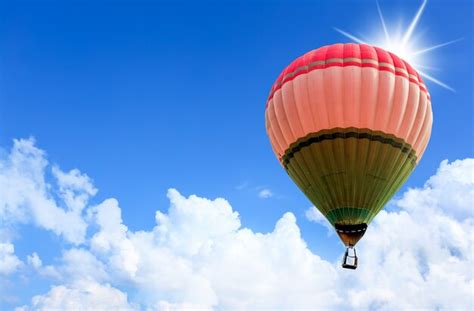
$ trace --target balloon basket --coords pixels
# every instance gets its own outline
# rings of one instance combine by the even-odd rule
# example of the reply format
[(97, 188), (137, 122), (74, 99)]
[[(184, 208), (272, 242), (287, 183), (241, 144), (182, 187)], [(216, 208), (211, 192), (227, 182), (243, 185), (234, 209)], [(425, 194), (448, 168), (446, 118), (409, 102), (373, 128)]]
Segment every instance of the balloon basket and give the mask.
[(358, 257), (357, 257), (355, 248), (351, 247), (347, 247), (345, 252), (342, 264), (342, 267), (346, 269), (350, 269), (354, 270), (357, 268), (358, 262)]

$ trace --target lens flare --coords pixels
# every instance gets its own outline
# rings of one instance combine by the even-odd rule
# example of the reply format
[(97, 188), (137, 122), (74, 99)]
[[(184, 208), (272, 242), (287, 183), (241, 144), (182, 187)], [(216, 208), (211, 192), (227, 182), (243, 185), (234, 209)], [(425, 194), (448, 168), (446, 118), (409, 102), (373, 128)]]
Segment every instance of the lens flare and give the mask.
[(454, 92), (454, 89), (436, 78), (427, 73), (427, 71), (437, 70), (426, 63), (426, 57), (420, 57), (425, 54), (432, 51), (460, 41), (462, 38), (457, 39), (427, 47), (421, 47), (413, 35), (427, 4), (427, 0), (423, 0), (415, 15), (411, 21), (408, 27), (403, 33), (390, 30), (388, 28), (380, 7), (378, 1), (376, 1), (377, 9), (382, 27), (383, 33), (381, 33), (375, 38), (368, 40), (364, 40), (350, 33), (335, 27), (334, 29), (346, 37), (358, 43), (378, 46), (395, 54), (411, 64), (420, 74), (424, 78), (444, 88)]

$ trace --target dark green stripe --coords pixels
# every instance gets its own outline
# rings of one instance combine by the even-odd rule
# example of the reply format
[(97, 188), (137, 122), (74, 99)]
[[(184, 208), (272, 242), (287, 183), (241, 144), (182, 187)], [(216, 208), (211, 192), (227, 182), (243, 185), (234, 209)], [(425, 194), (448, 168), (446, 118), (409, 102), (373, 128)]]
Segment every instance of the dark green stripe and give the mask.
[(393, 147), (400, 149), (402, 153), (407, 153), (410, 160), (416, 165), (416, 156), (414, 151), (410, 145), (392, 135), (385, 134), (381, 132), (375, 132), (368, 129), (346, 128), (347, 129), (337, 128), (333, 129), (320, 131), (316, 133), (312, 133), (304, 137), (299, 139), (289, 147), (282, 158), (283, 164), (286, 169), (289, 162), (294, 156), (294, 154), (298, 152), (303, 148), (307, 147), (313, 144), (321, 142), (326, 140), (343, 139), (355, 138), (358, 139), (367, 139), (370, 141), (379, 142), (383, 144), (387, 144)]

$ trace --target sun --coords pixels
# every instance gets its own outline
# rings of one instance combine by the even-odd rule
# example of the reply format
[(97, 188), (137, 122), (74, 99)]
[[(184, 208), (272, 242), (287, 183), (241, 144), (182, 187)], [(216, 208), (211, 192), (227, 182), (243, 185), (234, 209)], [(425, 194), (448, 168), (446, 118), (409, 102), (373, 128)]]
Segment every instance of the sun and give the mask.
[(427, 0), (423, 0), (415, 15), (404, 32), (398, 32), (393, 30), (389, 31), (378, 2), (376, 1), (378, 13), (382, 26), (382, 30), (376, 37), (369, 40), (363, 40), (350, 33), (335, 27), (334, 29), (346, 37), (358, 43), (373, 45), (378, 46), (395, 54), (405, 60), (417, 70), (422, 77), (448, 90), (454, 91), (454, 89), (431, 75), (427, 72), (437, 68), (434, 68), (427, 65), (425, 61), (426, 59), (426, 53), (462, 40), (462, 38), (457, 39), (427, 47), (423, 47), (413, 36), (415, 30), (427, 4)]

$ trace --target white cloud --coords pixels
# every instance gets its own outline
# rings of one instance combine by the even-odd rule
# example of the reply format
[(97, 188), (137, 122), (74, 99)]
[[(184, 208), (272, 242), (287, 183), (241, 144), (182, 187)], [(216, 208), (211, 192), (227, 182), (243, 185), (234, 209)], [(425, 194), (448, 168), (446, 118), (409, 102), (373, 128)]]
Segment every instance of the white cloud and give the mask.
[(134, 277), (137, 270), (137, 266), (139, 258), (134, 246), (128, 238), (128, 228), (122, 224), (121, 212), (116, 199), (108, 199), (99, 205), (91, 208), (90, 213), (100, 229), (91, 239), (91, 249), (96, 253), (106, 258), (108, 263), (118, 271), (122, 272), (130, 277)]
[(27, 260), (28, 264), (32, 266), (34, 269), (38, 269), (42, 266), (42, 262), (40, 258), (36, 252), (35, 252), (30, 255), (27, 256)]
[[(408, 190), (399, 200), (391, 203), (400, 210), (393, 212), (382, 211), (369, 228), (365, 237), (358, 245), (360, 265), (357, 271), (342, 270), (338, 263), (328, 262), (310, 251), (302, 237), (294, 215), (286, 212), (277, 223), (273, 231), (265, 234), (256, 232), (242, 226), (238, 215), (226, 200), (220, 198), (211, 200), (192, 195), (187, 198), (174, 189), (169, 189), (170, 206), (168, 212), (156, 211), (156, 226), (150, 231), (131, 231), (123, 222), (118, 200), (109, 199), (93, 207), (87, 207), (88, 198), (96, 193), (89, 178), (75, 170), (65, 173), (55, 173), (59, 189), (48, 189), (44, 180), (45, 154), (28, 141), (30, 153), (22, 151), (21, 161), (3, 161), (0, 170), (0, 180), (5, 181), (5, 176), (29, 176), (23, 180), (35, 179), (32, 188), (54, 204), (37, 205), (38, 210), (60, 209), (65, 213), (71, 213), (84, 223), (88, 222), (95, 231), (82, 247), (64, 250), (58, 266), (40, 266), (39, 272), (47, 267), (60, 276), (49, 292), (32, 298), (31, 308), (104, 308), (115, 302), (114, 309), (139, 307), (165, 310), (199, 308), (236, 309), (345, 309), (349, 310), (372, 309), (390, 310), (409, 309), (469, 309), (473, 307), (472, 294), (474, 287), (473, 265), (474, 219), (472, 208), (473, 178), (473, 158), (450, 163), (443, 161), (438, 171), (423, 187)], [(17, 215), (15, 219), (22, 219), (36, 202), (28, 202), (30, 206), (26, 211), (22, 205), (0, 205), (3, 215)], [(53, 191), (63, 198), (67, 211), (58, 207), (47, 194)], [(36, 219), (36, 224), (65, 236), (66, 232)], [(16, 192), (7, 202), (24, 201), (25, 190)], [(307, 214), (307, 218), (323, 224), (321, 216), (311, 210)], [(133, 292), (131, 303), (122, 288), (126, 288)], [(33, 255), (28, 260), (32, 266), (35, 260)], [(78, 194), (85, 194), (87, 199), (77, 198)], [(88, 208), (87, 218), (80, 213)]]
[(236, 231), (241, 225), (238, 212), (233, 211), (231, 206), (225, 199), (219, 198), (212, 201), (192, 195), (187, 198), (183, 197), (176, 189), (169, 189), (168, 194), (171, 205), (167, 215), (157, 210), (156, 215), (157, 225), (154, 230), (155, 236), (157, 236), (160, 243), (175, 250), (180, 254), (186, 255), (190, 256), (210, 246), (215, 238), (223, 237)]
[(58, 166), (52, 166), (52, 172), (57, 180), (59, 188), (59, 193), (65, 204), (70, 210), (80, 213), (86, 205), (90, 197), (95, 195), (97, 191), (89, 177), (78, 170), (74, 169), (66, 173), (62, 171)]
[(362, 261), (361, 266), (356, 275), (351, 281), (348, 298), (353, 302), (352, 307), (356, 309), (376, 309), (391, 310), (414, 309), (469, 309), (474, 307), (472, 296), (474, 289), (473, 255), (474, 235), (473, 192), (474, 188), (473, 167), (473, 158), (451, 162), (443, 161), (436, 174), (429, 179), (423, 187), (408, 190), (399, 200), (393, 203), (402, 209), (397, 212), (382, 211), (370, 226), (364, 238), (360, 243), (359, 252)]
[(64, 237), (66, 241), (78, 244), (84, 242), (87, 225), (80, 215), (90, 195), (95, 193), (92, 186), (88, 182), (87, 176), (81, 175), (79, 171), (75, 170), (65, 173), (56, 168), (53, 172), (58, 179), (60, 187), (58, 194), (62, 196), (68, 210), (63, 209), (56, 203), (50, 190), (51, 185), (45, 182), (45, 170), (48, 166), (44, 151), (37, 148), (33, 139), (14, 140), (14, 145), (8, 157), (0, 160), (0, 217), (4, 225), (10, 225), (18, 223), (33, 223), (42, 228), (49, 230)]
[(73, 286), (54, 286), (47, 294), (35, 296), (32, 299), (31, 308), (25, 306), (21, 308), (17, 308), (17, 311), (36, 310), (92, 310), (96, 311), (101, 310), (138, 310), (135, 306), (129, 304), (127, 300), (127, 294), (117, 289), (112, 287), (108, 284), (103, 285), (92, 282), (82, 282)]
[[(340, 300), (333, 291), (337, 276), (333, 265), (311, 253), (302, 239), (294, 215), (287, 212), (277, 224), (273, 232), (267, 234), (255, 233), (241, 226), (238, 215), (224, 199), (209, 200), (192, 195), (186, 198), (174, 189), (170, 189), (168, 195), (171, 203), (168, 213), (156, 212), (157, 226), (151, 231), (130, 232), (122, 222), (116, 200), (107, 200), (91, 210), (91, 216), (101, 229), (91, 238), (91, 247), (90, 251), (82, 250), (77, 260), (70, 260), (71, 256), (63, 256), (64, 264), (58, 269), (65, 278), (66, 287), (77, 279), (100, 283), (107, 282), (120, 284), (124, 282), (135, 289), (139, 301), (143, 306), (165, 310), (195, 308), (204, 309), (217, 307), (225, 309), (232, 308), (242, 308), (306, 306), (316, 304), (327, 308)], [(104, 265), (89, 258), (95, 257), (92, 253), (103, 259)]]
[(267, 199), (268, 198), (273, 197), (273, 193), (270, 189), (266, 188), (261, 190), (260, 190), (258, 194), (258, 197), (263, 199)]
[[(340, 271), (343, 282), (349, 282), (347, 298), (352, 301), (351, 308), (358, 309), (376, 309), (389, 310), (418, 308), (423, 309), (468, 309), (474, 307), (474, 302), (471, 297), (474, 290), (473, 254), (474, 238), (474, 194), (474, 159), (467, 159), (451, 162), (443, 161), (435, 175), (430, 178), (422, 188), (413, 188), (404, 193), (401, 199), (393, 201), (393, 205), (401, 209), (396, 212), (382, 211), (370, 226), (363, 240), (359, 243), (358, 247), (361, 264), (355, 276), (347, 277)], [(307, 211), (307, 217), (316, 222), (324, 221), (315, 208)]]
[(300, 231), (296, 223), (296, 219), (292, 213), (286, 213), (277, 223), (273, 231), (267, 234), (255, 233), (248, 229), (243, 228), (222, 239), (216, 239), (214, 248), (204, 256), (205, 260), (201, 271), (210, 280), (219, 300), (219, 307), (225, 309), (237, 308), (246, 310), (265, 308), (273, 309), (280, 308), (330, 308), (341, 301), (334, 291), (337, 280), (336, 270), (332, 264), (323, 260), (308, 249), (306, 244), (301, 238)]
[(461, 221), (467, 218), (472, 218), (474, 213), (474, 159), (466, 159), (464, 160), (457, 160), (451, 163), (446, 160), (442, 161), (435, 175), (429, 178), (423, 188), (410, 189), (398, 203), (400, 207), (414, 214), (425, 213), (424, 207), (438, 213), (439, 209), (443, 213)]
[(20, 267), (22, 263), (14, 253), (14, 245), (10, 243), (0, 243), (0, 274), (6, 275), (10, 274), (14, 272)]
[(373, 308), (390, 310), (418, 308), (422, 309), (451, 308), (469, 308), (472, 304), (471, 296), (473, 288), (473, 279), (472, 268), (473, 260), (471, 251), (473, 243), (472, 234), (474, 228), (472, 219), (464, 223), (459, 223), (444, 215), (431, 214), (427, 208), (427, 214), (420, 218), (403, 211), (390, 213), (383, 211), (377, 216), (375, 223), (371, 225), (358, 250), (362, 261), (357, 273), (357, 278), (353, 279), (349, 294), (354, 308), (366, 309)]
[(59, 271), (66, 280), (81, 281), (96, 281), (100, 282), (109, 280), (109, 276), (106, 271), (107, 267), (89, 251), (84, 249), (78, 249), (75, 248), (64, 251), (62, 258), (63, 265), (58, 268)]
[(332, 235), (334, 233), (334, 229), (327, 219), (324, 216), (315, 206), (312, 206), (305, 211), (305, 216), (307, 220), (323, 225), (327, 230), (328, 235)]

